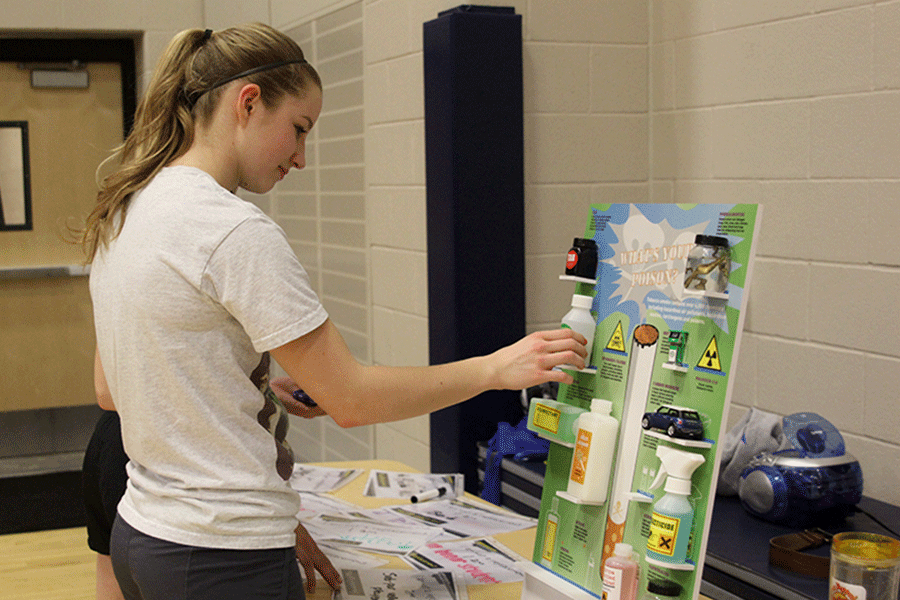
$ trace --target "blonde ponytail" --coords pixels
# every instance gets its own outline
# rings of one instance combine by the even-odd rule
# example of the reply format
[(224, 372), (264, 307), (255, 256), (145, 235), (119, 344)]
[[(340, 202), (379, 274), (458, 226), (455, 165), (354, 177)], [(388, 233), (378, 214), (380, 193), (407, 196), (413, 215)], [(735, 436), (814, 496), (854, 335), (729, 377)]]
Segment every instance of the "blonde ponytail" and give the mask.
[[(124, 142), (101, 167), (115, 165), (115, 171), (101, 181), (95, 207), (87, 218), (80, 237), (88, 262), (92, 261), (98, 250), (117, 236), (124, 222), (130, 198), (164, 167), (185, 153), (193, 142), (196, 124), (209, 122), (224, 88), (220, 82), (239, 76), (259, 85), (261, 100), (269, 107), (273, 107), (285, 93), (302, 94), (311, 83), (321, 89), (321, 82), (314, 68), (307, 63), (299, 46), (284, 34), (264, 24), (250, 24), (215, 32), (197, 29), (183, 31), (174, 37), (161, 56), (145, 95), (137, 107), (133, 128)], [(276, 67), (253, 73), (261, 65), (285, 63)]]

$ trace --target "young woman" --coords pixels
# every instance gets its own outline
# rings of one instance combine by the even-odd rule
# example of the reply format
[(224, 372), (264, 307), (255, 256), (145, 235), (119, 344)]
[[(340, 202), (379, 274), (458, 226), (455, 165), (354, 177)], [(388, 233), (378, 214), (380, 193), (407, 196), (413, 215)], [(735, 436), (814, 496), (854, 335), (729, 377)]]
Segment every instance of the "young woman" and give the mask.
[(299, 499), (287, 484), (294, 458), (284, 439), (287, 420), (283, 406), (267, 384), (269, 355), (340, 425), (346, 427), (408, 418), (444, 408), (490, 389), (521, 389), (546, 381), (572, 381), (557, 365), (583, 365), (585, 339), (569, 330), (541, 331), (487, 356), (431, 367), (395, 368), (362, 365), (355, 360), (312, 289), (282, 230), (260, 210), (234, 195), (238, 188), (265, 194), (292, 169), (305, 167), (305, 140), (322, 110), (322, 84), (296, 43), (270, 27), (256, 24), (217, 31), (188, 30), (176, 36), (164, 53), (137, 113), (134, 128), (118, 154), (120, 166), (102, 183), (97, 206), (88, 220), (83, 242), (93, 263), (90, 281), (97, 338), (96, 380), (105, 383), (121, 419), (129, 479), (112, 532), (111, 555), (115, 573), (126, 599), (303, 598), (295, 550), (314, 585), (316, 568), (334, 588), (341, 578), (296, 521)]
[[(82, 486), (85, 508), (88, 545), (96, 554), (96, 600), (123, 600), (123, 595), (114, 574), (110, 554), (110, 540), (118, 504), (126, 489), (128, 459), (122, 443), (120, 421), (104, 378), (95, 382), (98, 404), (104, 409), (98, 420), (85, 452), (82, 471)], [(270, 386), (288, 412), (293, 415), (304, 418), (313, 418), (324, 414), (320, 408), (307, 406), (294, 398), (291, 394), (299, 387), (286, 376), (272, 379)], [(310, 540), (298, 532), (298, 557), (317, 554), (304, 553)], [(314, 590), (315, 566), (307, 561), (305, 568)], [(103, 372), (99, 369), (95, 369), (95, 376)], [(323, 564), (329, 576), (334, 575)]]

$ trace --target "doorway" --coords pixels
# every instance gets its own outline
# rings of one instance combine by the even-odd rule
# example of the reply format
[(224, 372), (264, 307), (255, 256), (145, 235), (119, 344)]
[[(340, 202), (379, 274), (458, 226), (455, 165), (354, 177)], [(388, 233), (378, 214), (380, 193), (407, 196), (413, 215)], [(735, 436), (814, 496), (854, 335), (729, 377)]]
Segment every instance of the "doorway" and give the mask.
[[(93, 206), (96, 195), (96, 169), (130, 129), (136, 105), (135, 39), (0, 38), (0, 79), (5, 91), (0, 100), (0, 122), (20, 124), (26, 133), (21, 161), (29, 200), (29, 227), (0, 230), (0, 377), (0, 428), (20, 435), (5, 436), (0, 443), (0, 459), (82, 453), (97, 417), (92, 376), (94, 345), (93, 322), (81, 247), (67, 240), (67, 226), (82, 220)], [(32, 80), (32, 71), (78, 72), (88, 86), (45, 84)], [(53, 461), (29, 460), (29, 464), (43, 464), (42, 470), (52, 470)], [(16, 467), (0, 469), (0, 474), (23, 474)]]

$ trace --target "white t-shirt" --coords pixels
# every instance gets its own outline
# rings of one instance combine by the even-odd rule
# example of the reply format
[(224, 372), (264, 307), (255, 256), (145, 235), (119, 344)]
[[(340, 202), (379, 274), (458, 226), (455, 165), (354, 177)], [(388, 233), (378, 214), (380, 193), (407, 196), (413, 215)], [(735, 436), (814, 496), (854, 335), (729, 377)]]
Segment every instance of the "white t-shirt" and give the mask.
[(121, 418), (125, 449), (129, 457), (127, 490), (118, 508), (121, 517), (137, 530), (159, 539), (195, 546), (241, 549), (293, 547), (299, 497), (287, 484), (293, 456), (275, 438), (285, 436), (286, 415), (272, 393), (265, 394), (264, 353), (314, 330), (328, 318), (281, 228), (256, 207), (226, 190), (205, 172), (189, 167), (167, 167), (130, 201), (121, 234), (94, 258), (90, 279), (98, 347), (112, 396)]

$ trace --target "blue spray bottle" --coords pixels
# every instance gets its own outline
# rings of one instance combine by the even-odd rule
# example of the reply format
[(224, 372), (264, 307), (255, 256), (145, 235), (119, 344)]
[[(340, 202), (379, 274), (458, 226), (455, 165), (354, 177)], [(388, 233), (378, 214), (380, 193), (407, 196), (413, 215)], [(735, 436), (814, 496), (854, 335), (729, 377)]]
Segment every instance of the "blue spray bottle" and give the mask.
[(650, 487), (653, 489), (659, 486), (663, 477), (667, 477), (664, 488), (665, 494), (654, 505), (646, 555), (647, 559), (669, 564), (681, 564), (685, 563), (694, 517), (694, 510), (689, 500), (691, 492), (691, 477), (696, 468), (705, 462), (705, 458), (701, 455), (660, 445), (655, 452), (662, 462), (658, 475)]

